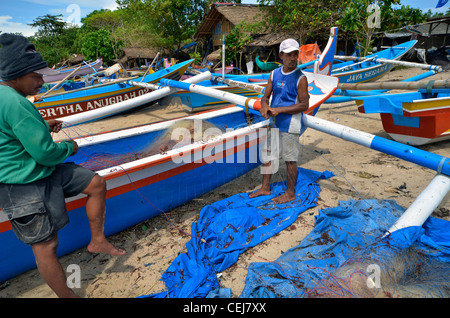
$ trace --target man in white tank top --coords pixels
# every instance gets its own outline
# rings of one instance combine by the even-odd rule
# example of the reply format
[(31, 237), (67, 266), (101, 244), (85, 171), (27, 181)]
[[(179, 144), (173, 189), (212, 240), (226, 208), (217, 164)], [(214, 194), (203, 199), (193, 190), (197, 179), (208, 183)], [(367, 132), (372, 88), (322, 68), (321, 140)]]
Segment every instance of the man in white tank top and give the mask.
[[(275, 135), (272, 130), (277, 129), (279, 133), (279, 138), (278, 142), (281, 152), (281, 157), (285, 160), (288, 174), (287, 190), (280, 196), (273, 198), (274, 203), (283, 203), (291, 201), (295, 198), (295, 187), (298, 173), (297, 166), (297, 162), (300, 146), (299, 139), (301, 128), (301, 121), (302, 113), (308, 109), (309, 105), (308, 83), (306, 78), (301, 71), (297, 68), (299, 51), (299, 46), (298, 42), (292, 39), (287, 39), (280, 44), (279, 58), (283, 61), (283, 66), (273, 71), (269, 79), (268, 83), (261, 101), (261, 108), (260, 112), (263, 117), (267, 119), (272, 116), (274, 122), (274, 126), (269, 133), (269, 137)], [(249, 195), (250, 198), (264, 195), (270, 195), (270, 181), (274, 166), (271, 161), (263, 162), (263, 178), (262, 187), (257, 191)], [(267, 146), (267, 152), (271, 152), (270, 145), (272, 142), (268, 139)]]

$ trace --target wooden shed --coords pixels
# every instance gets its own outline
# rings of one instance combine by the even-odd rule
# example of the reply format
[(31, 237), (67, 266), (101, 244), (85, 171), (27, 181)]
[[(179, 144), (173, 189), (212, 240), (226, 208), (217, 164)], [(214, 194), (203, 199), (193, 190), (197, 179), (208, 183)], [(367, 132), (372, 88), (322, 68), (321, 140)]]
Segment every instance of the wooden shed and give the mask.
[(393, 30), (380, 32), (376, 33), (380, 38), (375, 42), (376, 46), (382, 49), (386, 46), (392, 46), (414, 39), (418, 40), (418, 42), (409, 54), (411, 60), (429, 64), (435, 64), (443, 66), (445, 70), (450, 68), (450, 15), (438, 16), (429, 18), (426, 22), (420, 24), (405, 26), (401, 28)]

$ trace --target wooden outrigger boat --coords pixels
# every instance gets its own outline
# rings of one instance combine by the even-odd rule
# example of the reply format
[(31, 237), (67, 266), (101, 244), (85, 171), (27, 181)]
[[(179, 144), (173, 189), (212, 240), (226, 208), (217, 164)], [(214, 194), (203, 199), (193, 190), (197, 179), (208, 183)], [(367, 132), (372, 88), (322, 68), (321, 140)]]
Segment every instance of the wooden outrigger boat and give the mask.
[[(103, 176), (107, 183), (107, 213), (104, 233), (109, 236), (182, 204), (242, 175), (260, 165), (262, 145), (266, 138), (270, 120), (266, 120), (260, 116), (259, 112), (246, 107), (250, 104), (257, 109), (254, 105), (258, 100), (211, 89), (216, 94), (224, 94), (244, 98), (243, 106), (229, 106), (167, 121), (83, 137), (76, 139), (80, 149), (75, 156), (70, 157), (70, 161), (83, 165)], [(0, 283), (37, 266), (31, 248), (17, 239), (14, 234), (7, 216), (0, 211), (0, 264)], [(85, 195), (65, 199), (69, 213), (70, 223), (58, 233), (60, 244), (58, 250), (60, 256), (86, 246), (90, 239), (89, 225), (85, 212)], [(166, 129), (187, 119), (194, 121), (194, 136), (196, 122), (213, 124), (216, 130), (203, 132), (211, 137), (205, 139), (197, 139), (184, 145), (176, 145), (168, 150), (153, 142), (162, 136), (171, 136)], [(310, 106), (308, 113), (314, 114), (325, 99), (332, 95), (339, 81), (331, 76), (327, 81), (323, 75), (310, 74), (317, 77), (313, 89), (322, 91), (324, 95)], [(167, 79), (161, 79), (165, 80), (201, 88), (201, 86)], [(170, 87), (166, 87), (148, 94), (156, 94)], [(103, 111), (105, 109), (98, 109), (91, 112)]]
[(269, 72), (283, 65), (277, 62), (264, 62), (260, 60), (259, 56), (257, 56), (255, 60), (255, 61), (257, 65), (261, 70), (265, 72)]
[(365, 97), (356, 100), (359, 112), (364, 113), (379, 113), (381, 118), (383, 129), (395, 140), (407, 144), (417, 146), (450, 139), (450, 89), (432, 89), (431, 92), (425, 89), (421, 89), (415, 92), (394, 94), (384, 94), (373, 96)]
[[(247, 126), (247, 116), (243, 107), (234, 106), (157, 123), (80, 138), (76, 140), (80, 148), (79, 152), (68, 160), (91, 168), (107, 180), (107, 213), (104, 233), (109, 236), (173, 208), (226, 183), (258, 166), (260, 162), (259, 156), (260, 146), (264, 140), (269, 122), (256, 113), (250, 113), (252, 124)], [(35, 267), (35, 262), (31, 247), (16, 239), (7, 216), (0, 211), (0, 283), (8, 279)], [(161, 153), (158, 148), (155, 154), (148, 150), (154, 140), (161, 136), (170, 125), (184, 119), (206, 121), (227, 132), (217, 137), (213, 137), (205, 142), (201, 140), (180, 148)], [(85, 195), (66, 199), (70, 223), (58, 233), (59, 241), (58, 254), (63, 255), (86, 246), (91, 238), (85, 211)], [(100, 167), (93, 166), (99, 163)], [(130, 149), (135, 151), (132, 155)], [(111, 158), (108, 154), (114, 154)]]
[(104, 59), (100, 58), (95, 61), (90, 63), (86, 63), (85, 65), (81, 65), (78, 67), (71, 67), (55, 70), (60, 74), (52, 75), (44, 75), (43, 78), (45, 83), (57, 82), (62, 80), (66, 78), (71, 73), (71, 77), (88, 75), (96, 72), (101, 69)]
[[(338, 77), (341, 84), (346, 83), (357, 83), (373, 81), (377, 80), (390, 71), (395, 65), (391, 61), (399, 61), (408, 51), (412, 49), (417, 42), (417, 40), (412, 40), (367, 56), (363, 58), (354, 58), (354, 60), (336, 64), (334, 64), (331, 73), (332, 76)], [(341, 56), (336, 56), (335, 54), (334, 59), (344, 59), (347, 57)], [(313, 71), (313, 69), (306, 69), (303, 71)]]
[[(68, 91), (58, 94), (50, 95), (39, 102), (34, 103), (45, 120), (54, 119), (76, 114), (103, 107), (107, 107), (124, 100), (129, 100), (147, 93), (153, 90), (148, 88), (129, 85), (125, 82), (118, 82), (91, 86), (77, 90)], [(140, 78), (136, 78), (136, 81), (146, 83), (156, 83), (162, 78), (180, 79), (193, 60), (193, 59), (180, 63), (145, 76), (143, 80)]]
[[(227, 75), (223, 77), (219, 74), (213, 74), (212, 80), (204, 81), (198, 84), (203, 86), (213, 88), (219, 91), (231, 93), (247, 97), (256, 97), (263, 92), (264, 87), (265, 87), (270, 76), (270, 73), (260, 73), (262, 74), (242, 75)], [(216, 97), (199, 94), (185, 90), (180, 90), (166, 98), (164, 102), (177, 102), (181, 102), (189, 112), (199, 111), (223, 106), (229, 104), (227, 101), (218, 99)], [(299, 66), (301, 68), (314, 65), (314, 74), (330, 75), (331, 69), (337, 41), (337, 27), (333, 27), (330, 31), (329, 41), (323, 53), (319, 59)], [(322, 92), (315, 87), (313, 78), (315, 76), (309, 76), (310, 72), (305, 72), (309, 82), (310, 95), (312, 96), (311, 104), (315, 104), (317, 100), (321, 100)]]

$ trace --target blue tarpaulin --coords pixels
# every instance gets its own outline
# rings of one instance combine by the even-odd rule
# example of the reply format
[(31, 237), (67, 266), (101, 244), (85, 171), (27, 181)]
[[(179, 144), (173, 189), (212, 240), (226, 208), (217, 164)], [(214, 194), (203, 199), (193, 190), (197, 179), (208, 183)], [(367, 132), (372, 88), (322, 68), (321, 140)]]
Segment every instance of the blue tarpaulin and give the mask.
[(356, 297), (360, 296), (342, 280), (336, 276), (340, 269), (354, 262), (379, 265), (386, 272), (383, 286), (369, 292), (384, 291), (386, 297), (408, 297), (412, 295), (424, 297), (434, 295), (448, 297), (450, 290), (449, 278), (450, 270), (450, 222), (440, 219), (430, 217), (422, 227), (409, 227), (390, 234), (386, 232), (405, 210), (390, 200), (351, 200), (340, 203), (338, 207), (321, 210), (315, 221), (315, 228), (299, 245), (287, 251), (273, 263), (250, 263), (245, 287), (240, 297), (261, 298), (279, 297), (283, 298), (294, 297), (317, 297), (322, 293), (328, 297)]
[[(338, 297), (367, 297), (367, 290), (355, 289), (350, 282), (369, 265), (378, 264), (383, 272), (383, 288), (368, 290), (369, 296), (381, 291), (388, 297), (426, 297), (431, 296), (450, 297), (450, 222), (430, 217), (422, 227), (412, 227), (388, 233), (390, 228), (404, 211), (394, 200), (374, 200), (340, 201), (339, 206), (321, 210), (315, 218), (315, 227), (299, 245), (290, 249), (274, 262), (257, 262), (249, 265), (245, 286), (240, 298)], [(334, 176), (331, 172), (318, 172), (299, 168), (295, 200), (286, 204), (274, 205), (270, 199), (284, 192), (285, 183), (277, 183), (272, 186), (272, 195), (249, 199), (248, 194), (238, 194), (204, 207), (201, 211), (198, 222), (192, 225), (192, 239), (186, 244), (187, 252), (178, 256), (161, 277), (168, 291), (143, 297), (166, 298), (229, 297), (233, 294), (230, 288), (221, 288), (216, 275), (234, 264), (240, 254), (291, 225), (301, 213), (316, 205), (320, 190), (317, 180)], [(348, 277), (339, 276), (347, 266), (351, 268)], [(353, 264), (365, 265), (352, 270)]]
[(320, 191), (320, 186), (315, 182), (319, 179), (329, 178), (334, 175), (329, 171), (319, 172), (299, 168), (296, 190), (296, 199), (285, 204), (274, 204), (270, 199), (281, 194), (285, 191), (285, 183), (281, 182), (272, 184), (271, 195), (253, 198), (249, 198), (247, 193), (235, 195), (207, 206), (202, 209), (197, 223), (193, 223), (191, 232), (192, 238), (186, 245), (187, 253), (181, 254), (177, 257), (162, 276), (163, 280), (168, 291), (147, 296), (157, 298), (182, 298), (207, 297), (209, 293), (219, 289), (219, 283), (216, 275), (234, 264), (237, 260), (239, 255), (249, 248), (253, 247), (291, 225), (301, 213), (312, 207), (316, 206)]

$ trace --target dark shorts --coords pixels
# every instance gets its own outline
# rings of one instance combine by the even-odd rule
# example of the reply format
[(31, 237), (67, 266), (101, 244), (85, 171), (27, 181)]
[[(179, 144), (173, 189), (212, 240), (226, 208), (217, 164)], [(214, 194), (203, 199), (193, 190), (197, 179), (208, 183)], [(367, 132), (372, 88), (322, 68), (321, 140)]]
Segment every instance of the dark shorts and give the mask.
[(16, 236), (22, 241), (27, 244), (34, 244), (44, 242), (55, 236), (58, 230), (65, 226), (69, 221), (65, 202), (65, 198), (80, 194), (89, 184), (96, 173), (73, 163), (64, 163), (56, 166), (55, 170), (49, 177), (27, 184), (4, 184), (0, 183), (0, 208), (5, 212), (9, 219)]

